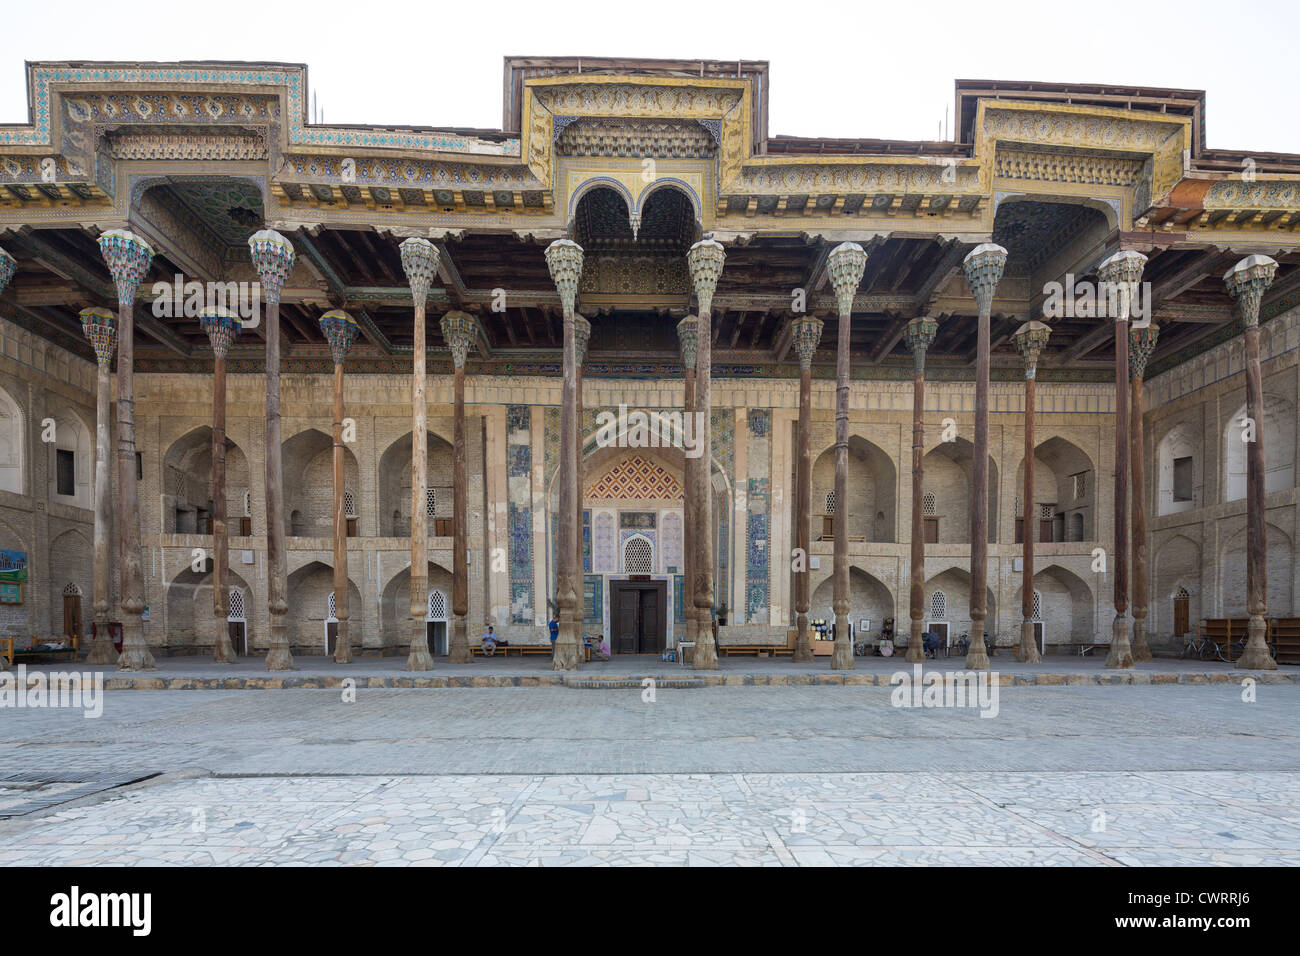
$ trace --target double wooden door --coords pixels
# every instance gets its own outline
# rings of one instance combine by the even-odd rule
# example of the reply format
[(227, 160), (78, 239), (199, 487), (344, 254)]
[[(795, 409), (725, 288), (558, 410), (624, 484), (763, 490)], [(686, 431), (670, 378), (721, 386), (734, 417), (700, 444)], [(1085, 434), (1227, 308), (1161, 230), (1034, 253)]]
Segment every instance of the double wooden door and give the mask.
[(622, 654), (662, 654), (666, 645), (666, 582), (611, 582), (611, 602), (612, 652)]

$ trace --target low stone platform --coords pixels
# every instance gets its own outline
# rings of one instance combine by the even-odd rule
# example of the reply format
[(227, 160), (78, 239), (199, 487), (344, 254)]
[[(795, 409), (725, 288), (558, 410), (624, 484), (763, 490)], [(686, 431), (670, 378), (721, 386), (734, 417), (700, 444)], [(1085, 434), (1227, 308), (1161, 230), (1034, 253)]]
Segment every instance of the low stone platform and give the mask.
[[(784, 686), (889, 686), (893, 675), (901, 670), (911, 675), (914, 667), (902, 658), (856, 657), (854, 671), (832, 671), (826, 661), (796, 665), (788, 659), (722, 658), (716, 671), (698, 671), (651, 656), (621, 656), (609, 661), (590, 662), (571, 672), (552, 671), (550, 658), (475, 659), (471, 664), (452, 665), (436, 657), (433, 671), (406, 672), (402, 657), (364, 658), (343, 666), (323, 656), (298, 656), (293, 671), (267, 672), (262, 658), (242, 658), (236, 664), (220, 665), (199, 657), (159, 658), (157, 670), (121, 672), (115, 667), (71, 662), (27, 665), (28, 677), (54, 672), (103, 673), (106, 690), (154, 690), (342, 688), (348, 680), (363, 688), (568, 687), (576, 689), (627, 688), (652, 677), (659, 686), (679, 687)], [(998, 656), (989, 663), (1001, 686), (1031, 685), (1038, 686), (1237, 683), (1248, 676), (1262, 683), (1300, 683), (1300, 667), (1284, 665), (1277, 671), (1245, 671), (1227, 663), (1160, 659), (1125, 670), (1106, 669), (1103, 658), (1050, 657), (1042, 664), (1024, 665), (1007, 656)], [(955, 657), (924, 662), (923, 672), (964, 672), (963, 659)]]

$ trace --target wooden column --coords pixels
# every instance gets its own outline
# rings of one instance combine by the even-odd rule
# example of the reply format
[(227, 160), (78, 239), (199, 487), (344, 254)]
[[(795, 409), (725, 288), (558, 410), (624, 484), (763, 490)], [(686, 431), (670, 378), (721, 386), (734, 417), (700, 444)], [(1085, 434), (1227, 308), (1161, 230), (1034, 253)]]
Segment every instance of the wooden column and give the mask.
[(811, 588), (809, 567), (811, 507), (811, 420), (811, 363), (819, 345), (824, 325), (822, 319), (809, 315), (804, 315), (791, 320), (792, 341), (800, 364), (800, 384), (794, 520), (795, 524), (795, 604), (797, 636), (793, 657), (795, 663), (813, 663), (809, 617)]
[(1098, 301), (1107, 305), (1106, 314), (1115, 318), (1115, 391), (1116, 401), (1115, 424), (1114, 552), (1111, 557), (1115, 618), (1106, 668), (1130, 669), (1134, 664), (1130, 635), (1128, 546), (1129, 542), (1128, 493), (1129, 458), (1129, 371), (1128, 364), (1129, 314), (1146, 259), (1142, 254), (1131, 250), (1121, 250), (1108, 258), (1098, 269), (1099, 288)]
[(573, 537), (577, 520), (575, 516), (578, 503), (576, 450), (577, 446), (575, 310), (578, 280), (581, 274), (583, 250), (577, 243), (564, 239), (551, 243), (546, 250), (548, 268), (560, 294), (563, 307), (563, 368), (560, 449), (556, 598), (559, 609), (559, 632), (553, 651), (553, 670), (571, 670), (578, 666), (580, 653), (577, 578), (574, 562), (576, 551)]
[(266, 339), (266, 513), (270, 643), (266, 658), (266, 670), (294, 670), (285, 621), (287, 610), (287, 559), (284, 518), (280, 396), (280, 342), (279, 309), (280, 293), (294, 263), (295, 253), (290, 242), (274, 230), (263, 230), (253, 235), (249, 241), (254, 267), (259, 274), (267, 305), (265, 329)]
[(1131, 430), (1130, 441), (1132, 524), (1133, 592), (1133, 627), (1132, 652), (1136, 662), (1151, 661), (1153, 657), (1146, 636), (1146, 620), (1148, 616), (1148, 562), (1144, 440), (1144, 408), (1143, 385), (1146, 364), (1157, 346), (1158, 328), (1151, 324), (1148, 316), (1144, 325), (1132, 324), (1128, 341), (1131, 384)]
[(853, 301), (865, 269), (866, 254), (860, 245), (846, 241), (837, 246), (828, 257), (828, 270), (836, 293), (838, 309), (835, 463), (834, 485), (836, 504), (833, 522), (833, 608), (835, 615), (835, 639), (831, 663), (831, 669), (855, 669), (851, 636), (851, 601), (847, 520), (849, 509), (847, 492), (851, 317)]
[[(681, 570), (683, 577), (683, 613), (686, 625), (686, 636), (676, 638), (679, 644), (684, 640), (692, 645), (698, 640), (699, 620), (693, 600), (693, 571), (696, 558), (695, 528), (693, 518), (696, 494), (695, 470), (701, 460), (685, 454), (683, 472), (684, 491), (683, 510), (683, 564)], [(689, 314), (678, 323), (677, 328), (684, 381), (683, 416), (683, 429), (694, 440), (698, 440), (701, 434), (696, 413), (696, 369), (698, 342), (698, 317)]]
[(238, 317), (227, 309), (213, 306), (206, 309), (200, 314), (200, 324), (209, 337), (214, 353), (212, 448), (213, 550), (213, 572), (214, 662), (230, 664), (238, 660), (229, 636), (228, 559), (226, 471), (226, 359), (229, 346), (239, 332), (240, 324)]
[[(113, 664), (118, 656), (109, 629), (110, 616), (109, 579), (111, 564), (109, 555), (111, 531), (110, 526), (111, 507), (110, 482), (111, 401), (110, 380), (112, 359), (117, 346), (117, 317), (107, 309), (89, 307), (80, 313), (85, 334), (94, 348), (97, 361), (97, 426), (96, 430), (93, 594), (95, 633), (87, 660), (87, 664)], [(0, 264), (8, 256), (0, 252)], [(6, 284), (0, 280), (0, 292)]]
[(143, 634), (142, 616), (145, 600), (142, 559), (140, 552), (134, 431), (133, 366), (133, 316), (137, 287), (149, 270), (153, 252), (145, 241), (126, 230), (108, 230), (99, 237), (99, 246), (114, 278), (118, 295), (119, 358), (118, 363), (118, 444), (119, 488), (120, 587), (123, 616), (123, 644), (116, 666), (120, 670), (154, 670), (156, 665)]
[(427, 484), (426, 313), (427, 292), (438, 269), (439, 252), (427, 239), (407, 238), (400, 245), (401, 260), (413, 294), (414, 322), (412, 393), (412, 460), (409, 592), (410, 638), (406, 668), (409, 672), (433, 670), (433, 661), (427, 644), (427, 570), (428, 536), (426, 494)]
[(353, 659), (350, 635), (350, 604), (347, 547), (347, 523), (345, 501), (345, 449), (343, 437), (344, 386), (344, 363), (348, 352), (356, 337), (358, 329), (355, 319), (344, 310), (331, 310), (322, 316), (319, 323), (323, 334), (330, 346), (334, 365), (333, 394), (333, 444), (332, 451), (334, 512), (333, 527), (333, 580), (337, 634), (334, 661), (338, 663), (351, 663)]
[(1034, 553), (1036, 524), (1034, 519), (1035, 497), (1034, 485), (1035, 471), (1035, 404), (1036, 364), (1050, 335), (1050, 327), (1038, 321), (1030, 321), (1021, 326), (1015, 334), (1014, 341), (1025, 361), (1025, 394), (1023, 495), (1022, 514), (1022, 618), (1020, 643), (1015, 657), (1023, 663), (1039, 663), (1042, 656), (1034, 635)]
[(448, 649), (450, 663), (469, 663), (472, 659), (468, 638), (467, 619), (468, 609), (468, 560), (467, 527), (468, 517), (467, 456), (465, 418), (465, 367), (470, 351), (478, 339), (479, 325), (475, 317), (463, 311), (451, 311), (443, 316), (441, 324), (444, 339), (452, 355), (454, 372), (453, 547), (453, 586), (452, 601), (453, 627)]
[(578, 639), (581, 643), (585, 619), (585, 576), (582, 560), (583, 495), (584, 483), (583, 453), (584, 431), (583, 371), (591, 332), (591, 324), (584, 316), (575, 313), (575, 444), (574, 449), (576, 498), (574, 538), (574, 562), (578, 600), (577, 607)]
[(698, 669), (718, 669), (717, 649), (713, 634), (714, 568), (714, 534), (711, 481), (711, 303), (725, 260), (725, 248), (709, 235), (688, 250), (688, 265), (698, 303), (696, 392), (697, 420), (700, 427), (702, 455), (693, 467), (696, 499), (693, 517), (695, 525), (694, 603), (698, 620), (696, 646), (693, 651), (693, 668)]
[(990, 319), (993, 296), (1005, 266), (1007, 251), (1000, 246), (988, 242), (977, 247), (964, 259), (964, 271), (978, 308), (974, 442), (972, 472), (970, 539), (971, 543), (971, 578), (969, 603), (971, 620), (970, 643), (965, 665), (969, 670), (988, 669), (989, 663), (984, 641), (987, 613), (988, 501), (988, 446)]
[(1259, 311), (1263, 295), (1276, 273), (1277, 263), (1267, 256), (1251, 255), (1241, 261), (1223, 277), (1228, 293), (1233, 298), (1244, 327), (1245, 364), (1248, 428), (1254, 426), (1253, 442), (1245, 432), (1247, 475), (1246, 572), (1247, 608), (1249, 615), (1247, 646), (1236, 664), (1237, 669), (1276, 670), (1277, 664), (1266, 644), (1267, 585), (1265, 497), (1265, 438), (1263, 429), (1265, 410), (1263, 400), (1259, 342)]
[(906, 341), (914, 356), (912, 443), (912, 486), (909, 579), (909, 613), (911, 624), (906, 660), (918, 664), (924, 660), (924, 617), (925, 545), (923, 525), (924, 478), (923, 460), (924, 438), (925, 354), (937, 333), (938, 323), (930, 318), (917, 318), (908, 323), (905, 333)]

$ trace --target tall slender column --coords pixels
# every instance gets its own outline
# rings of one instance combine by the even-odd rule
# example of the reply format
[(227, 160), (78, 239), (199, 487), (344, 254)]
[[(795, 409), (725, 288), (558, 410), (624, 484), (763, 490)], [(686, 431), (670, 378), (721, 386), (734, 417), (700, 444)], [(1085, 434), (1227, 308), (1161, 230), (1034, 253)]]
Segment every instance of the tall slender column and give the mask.
[(214, 367), (211, 483), (212, 487), (213, 575), (214, 663), (235, 663), (237, 657), (229, 636), (228, 575), (227, 503), (226, 486), (226, 362), (229, 346), (240, 330), (239, 318), (227, 309), (217, 306), (209, 306), (200, 314), (200, 324), (209, 337), (214, 353)]
[(1242, 260), (1225, 275), (1224, 280), (1244, 327), (1247, 415), (1254, 429), (1253, 441), (1246, 441), (1247, 477), (1246, 573), (1247, 605), (1249, 616), (1247, 646), (1235, 666), (1240, 669), (1276, 670), (1277, 663), (1270, 653), (1266, 641), (1267, 585), (1265, 499), (1264, 409), (1259, 344), (1259, 311), (1263, 295), (1276, 274), (1277, 263), (1267, 256), (1251, 255)]
[(574, 439), (576, 502), (574, 540), (574, 564), (578, 599), (576, 617), (580, 641), (585, 619), (585, 579), (582, 558), (582, 531), (584, 475), (583, 460), (584, 428), (583, 372), (591, 331), (591, 324), (583, 315), (574, 313), (575, 336), (575, 420)]
[(400, 246), (401, 260), (412, 291), (414, 306), (414, 327), (412, 398), (412, 490), (409, 585), (410, 641), (406, 669), (412, 671), (432, 670), (433, 662), (427, 646), (426, 620), (427, 612), (427, 435), (426, 371), (426, 303), (428, 290), (438, 268), (439, 252), (427, 239), (413, 237), (403, 241)]
[(1014, 341), (1025, 362), (1025, 397), (1022, 543), (1022, 619), (1020, 644), (1016, 656), (1023, 663), (1037, 663), (1041, 661), (1041, 654), (1034, 636), (1034, 526), (1032, 518), (1034, 506), (1035, 402), (1036, 366), (1051, 332), (1050, 327), (1039, 321), (1031, 321), (1022, 325), (1014, 335)]
[[(117, 318), (111, 311), (101, 308), (87, 308), (80, 313), (86, 337), (94, 347), (97, 363), (97, 413), (95, 475), (95, 493), (93, 590), (95, 634), (87, 661), (91, 664), (111, 664), (118, 658), (109, 629), (110, 515), (110, 386), (111, 364), (117, 345)], [(0, 250), (0, 292), (8, 281), (3, 272), (4, 255)]]
[(285, 619), (287, 608), (287, 561), (284, 520), (280, 398), (280, 344), (279, 311), (280, 294), (295, 261), (295, 252), (289, 240), (273, 230), (263, 230), (254, 234), (249, 241), (253, 266), (259, 274), (267, 306), (265, 331), (266, 339), (266, 464), (265, 468), (267, 547), (270, 641), (266, 661), (266, 670), (294, 670)]
[(334, 509), (333, 532), (333, 579), (335, 602), (334, 615), (337, 621), (337, 635), (334, 659), (335, 663), (351, 663), (353, 659), (350, 635), (350, 613), (345, 496), (345, 460), (343, 434), (344, 390), (344, 363), (358, 332), (357, 322), (344, 310), (332, 310), (322, 315), (319, 321), (320, 328), (330, 347), (333, 360), (333, 443), (332, 452)]
[(135, 298), (138, 286), (148, 272), (154, 253), (147, 243), (128, 230), (106, 230), (99, 238), (100, 250), (112, 273), (117, 288), (119, 341), (118, 382), (119, 547), (123, 622), (123, 645), (116, 667), (120, 670), (150, 670), (156, 666), (143, 634), (144, 585), (139, 533), (134, 431), (133, 368), (133, 335)]
[(714, 564), (711, 477), (711, 309), (713, 296), (725, 263), (725, 248), (710, 236), (692, 245), (688, 251), (687, 262), (698, 302), (696, 394), (696, 409), (698, 413), (701, 455), (693, 467), (695, 496), (693, 520), (695, 524), (694, 603), (698, 619), (696, 645), (693, 651), (693, 668), (698, 669), (718, 669), (717, 648), (713, 636)]
[(1145, 488), (1144, 431), (1144, 403), (1143, 390), (1145, 367), (1157, 344), (1158, 328), (1153, 324), (1130, 327), (1128, 346), (1131, 382), (1131, 476), (1133, 586), (1133, 629), (1132, 650), (1135, 661), (1149, 661), (1153, 659), (1146, 635), (1146, 620), (1148, 616), (1148, 560)]
[[(684, 492), (683, 509), (683, 563), (679, 571), (683, 576), (683, 614), (686, 625), (686, 636), (677, 638), (679, 644), (683, 640), (694, 645), (698, 636), (699, 620), (693, 601), (693, 570), (696, 558), (693, 519), (696, 490), (693, 475), (700, 459), (685, 455), (683, 469)], [(688, 314), (677, 325), (677, 329), (684, 382), (683, 413), (683, 427), (695, 441), (701, 437), (696, 427), (695, 404), (696, 367), (698, 343), (698, 317)]]
[(1104, 261), (1098, 269), (1098, 300), (1115, 306), (1115, 390), (1116, 398), (1114, 520), (1115, 525), (1114, 552), (1112, 556), (1115, 616), (1112, 640), (1105, 666), (1110, 668), (1130, 669), (1134, 663), (1130, 634), (1128, 549), (1129, 543), (1128, 499), (1129, 447), (1129, 351), (1128, 347), (1130, 309), (1146, 260), (1145, 256), (1133, 250), (1120, 250)]
[(969, 603), (971, 620), (970, 644), (965, 664), (967, 669), (988, 669), (989, 663), (983, 638), (987, 612), (988, 499), (988, 447), (990, 320), (992, 301), (1006, 263), (1007, 251), (997, 244), (988, 243), (979, 245), (967, 255), (963, 263), (967, 282), (976, 300), (978, 311), (976, 378), (975, 424), (972, 476), (970, 537), (971, 541), (971, 578)]
[(914, 356), (912, 448), (912, 481), (909, 609), (911, 624), (906, 660), (917, 664), (924, 660), (923, 620), (924, 616), (925, 545), (923, 526), (924, 471), (923, 467), (924, 429), (925, 356), (937, 333), (938, 324), (934, 319), (923, 317), (911, 320), (905, 331), (905, 339)]
[(794, 663), (811, 663), (813, 659), (808, 613), (810, 608), (810, 578), (808, 566), (811, 537), (811, 461), (810, 457), (811, 363), (820, 342), (824, 324), (822, 319), (803, 314), (791, 322), (792, 340), (800, 365), (799, 417), (798, 422), (798, 456), (796, 468), (795, 509), (795, 540), (799, 563), (795, 573), (795, 602), (797, 637), (793, 657)]
[(576, 551), (573, 537), (576, 524), (575, 513), (578, 503), (576, 448), (576, 370), (575, 311), (577, 288), (583, 261), (583, 250), (577, 243), (563, 238), (551, 243), (545, 251), (548, 268), (560, 294), (563, 308), (563, 371), (560, 448), (559, 538), (557, 542), (557, 601), (559, 609), (559, 631), (553, 653), (553, 670), (568, 670), (576, 668), (578, 663), (578, 632), (579, 626), (577, 576), (574, 561)]
[(449, 663), (469, 663), (471, 658), (467, 629), (468, 599), (467, 493), (465, 413), (464, 403), (465, 367), (469, 352), (478, 338), (479, 325), (475, 317), (463, 311), (451, 311), (442, 316), (441, 327), (444, 338), (452, 354), (454, 371), (453, 547), (453, 586), (452, 601), (453, 625), (449, 649)]
[[(99, 357), (100, 346), (86, 329), (86, 334), (95, 346), (99, 369), (97, 449), (96, 454), (96, 502), (94, 555), (95, 559), (94, 576), (96, 622), (99, 628), (99, 636), (92, 645), (88, 663), (112, 663), (116, 656), (110, 639), (105, 652), (102, 642), (108, 617), (108, 602), (107, 575), (108, 571), (107, 510), (110, 506), (106, 470), (102, 493), (99, 481), (100, 460), (107, 462), (108, 422), (108, 371), (105, 360)], [(16, 272), (16, 260), (4, 250), (0, 248), (0, 294), (6, 288)], [(100, 314), (96, 324), (105, 325), (108, 319), (112, 319), (112, 345), (105, 344), (109, 363), (116, 344), (116, 318), (107, 310), (97, 310)], [(0, 658), (0, 671), (8, 669), (8, 658)], [(102, 620), (100, 612), (101, 582), (102, 586), (103, 609)], [(84, 329), (86, 321), (86, 312), (82, 312)]]
[(845, 242), (837, 246), (828, 257), (828, 269), (836, 293), (838, 308), (836, 416), (835, 473), (834, 479), (836, 506), (833, 521), (833, 608), (836, 620), (834, 644), (831, 665), (832, 669), (855, 669), (850, 632), (851, 604), (847, 521), (849, 509), (847, 491), (851, 316), (853, 300), (864, 272), (867, 257), (862, 247), (855, 243)]

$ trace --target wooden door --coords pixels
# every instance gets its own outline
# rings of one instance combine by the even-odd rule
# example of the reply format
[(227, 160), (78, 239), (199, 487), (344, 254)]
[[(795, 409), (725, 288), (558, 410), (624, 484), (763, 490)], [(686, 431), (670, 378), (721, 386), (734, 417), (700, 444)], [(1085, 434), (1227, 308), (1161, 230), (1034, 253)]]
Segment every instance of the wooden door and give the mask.
[(1044, 623), (1040, 621), (1033, 622), (1034, 639), (1038, 646), (1040, 655), (1045, 655), (1045, 632)]
[(939, 518), (923, 518), (924, 530), (924, 541), (928, 544), (937, 544), (939, 541)]
[(325, 654), (329, 656), (334, 654), (337, 643), (338, 629), (338, 621), (326, 621), (326, 643)]
[(1039, 543), (1053, 543), (1053, 519), (1041, 519), (1039, 523)]
[(640, 621), (638, 645), (640, 654), (663, 653), (658, 645), (659, 623), (659, 596), (658, 589), (648, 589), (640, 591)]
[(1189, 631), (1189, 608), (1190, 602), (1188, 597), (1180, 597), (1175, 599), (1173, 603), (1174, 619), (1174, 636), (1185, 636)]
[(615, 653), (634, 654), (638, 652), (639, 644), (639, 592), (636, 588), (622, 587), (617, 590), (614, 612), (614, 638), (613, 649)]
[(246, 630), (245, 632), (246, 624), (244, 621), (235, 621), (227, 620), (228, 634), (236, 655), (246, 655), (247, 651), (245, 638)]
[(81, 599), (80, 595), (66, 594), (63, 597), (63, 632), (65, 636), (81, 636)]

